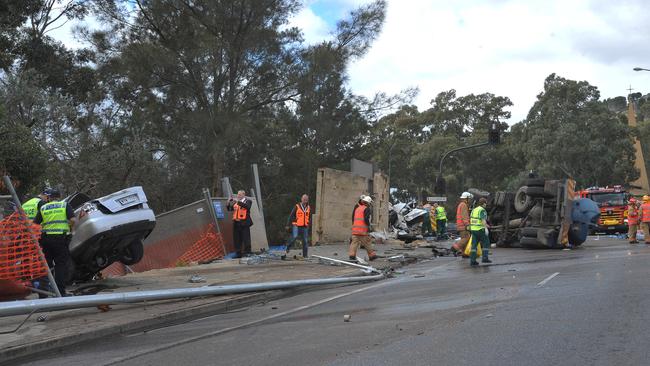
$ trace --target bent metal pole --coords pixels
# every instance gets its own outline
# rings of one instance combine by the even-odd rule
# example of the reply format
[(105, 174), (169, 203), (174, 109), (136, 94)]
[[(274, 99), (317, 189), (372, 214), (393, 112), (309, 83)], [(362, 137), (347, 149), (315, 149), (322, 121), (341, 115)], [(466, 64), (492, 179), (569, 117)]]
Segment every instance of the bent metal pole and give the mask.
[(67, 297), (17, 301), (0, 303), (0, 317), (30, 313), (34, 311), (46, 311), (81, 308), (94, 306), (127, 303), (208, 296), (232, 294), (293, 288), (305, 286), (327, 285), (347, 283), (375, 281), (385, 278), (384, 274), (365, 276), (299, 280), (218, 286), (207, 286), (195, 288), (186, 288), (130, 292)]

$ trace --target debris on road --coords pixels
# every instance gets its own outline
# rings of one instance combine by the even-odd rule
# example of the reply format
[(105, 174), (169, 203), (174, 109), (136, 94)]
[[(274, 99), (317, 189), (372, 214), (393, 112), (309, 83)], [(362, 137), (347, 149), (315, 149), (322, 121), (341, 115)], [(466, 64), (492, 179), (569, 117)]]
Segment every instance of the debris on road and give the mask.
[(351, 315), (347, 314), (345, 314), (343, 318), (344, 320), (344, 322), (350, 322), (351, 318)]
[(202, 283), (206, 282), (206, 279), (204, 277), (197, 275), (192, 275), (188, 281), (190, 283)]

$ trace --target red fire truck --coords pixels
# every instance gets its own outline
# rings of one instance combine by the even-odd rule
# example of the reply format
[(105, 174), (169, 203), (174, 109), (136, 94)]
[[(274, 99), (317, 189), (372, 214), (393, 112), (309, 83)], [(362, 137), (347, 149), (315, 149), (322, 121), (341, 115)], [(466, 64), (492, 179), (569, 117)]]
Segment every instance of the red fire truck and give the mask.
[(581, 198), (588, 198), (596, 202), (600, 208), (601, 215), (598, 223), (598, 227), (596, 231), (613, 233), (614, 232), (622, 233), (627, 232), (628, 228), (626, 219), (627, 215), (627, 204), (630, 196), (621, 185), (611, 187), (593, 187), (585, 189), (579, 192)]

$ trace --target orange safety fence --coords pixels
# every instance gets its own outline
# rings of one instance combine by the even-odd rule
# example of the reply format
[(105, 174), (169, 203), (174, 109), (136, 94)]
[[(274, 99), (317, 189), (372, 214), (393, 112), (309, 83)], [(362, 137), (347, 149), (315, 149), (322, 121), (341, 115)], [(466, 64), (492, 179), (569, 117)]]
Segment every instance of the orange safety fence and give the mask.
[[(193, 228), (153, 243), (146, 243), (144, 257), (139, 263), (128, 267), (135, 272), (142, 272), (154, 269), (169, 268), (186, 265), (192, 262), (206, 262), (211, 260), (223, 258), (225, 254), (225, 248), (222, 235), (216, 231), (213, 224), (209, 224), (201, 227)], [(127, 273), (125, 266), (120, 262), (112, 264), (101, 272), (106, 276), (120, 276)]]
[(23, 215), (18, 213), (14, 213), (0, 221), (0, 280), (29, 280), (47, 276), (47, 265), (41, 256), (39, 250), (40, 227), (34, 224)]

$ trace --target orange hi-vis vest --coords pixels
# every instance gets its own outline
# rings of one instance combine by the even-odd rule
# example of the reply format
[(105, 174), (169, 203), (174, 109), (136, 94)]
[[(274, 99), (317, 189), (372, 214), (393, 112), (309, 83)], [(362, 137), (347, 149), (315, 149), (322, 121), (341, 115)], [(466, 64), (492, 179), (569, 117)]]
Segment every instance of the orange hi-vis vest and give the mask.
[(369, 231), (369, 227), (365, 221), (365, 211), (368, 207), (364, 205), (359, 205), (354, 212), (354, 217), (352, 227), (352, 235), (359, 236), (367, 236)]
[(628, 208), (628, 215), (627, 217), (628, 221), (628, 225), (638, 225), (639, 221), (639, 214), (638, 210), (635, 205), (629, 205)]
[(463, 221), (463, 207), (465, 207), (467, 211), (468, 215), (465, 217), (469, 217), (469, 214), (467, 203), (463, 202), (462, 202), (458, 204), (456, 214), (456, 220), (457, 230), (460, 231), (464, 231), (469, 224), (469, 222)]
[(650, 203), (643, 203), (641, 207), (641, 221), (645, 223), (650, 223)]
[(295, 214), (296, 218), (294, 222), (293, 221), (293, 225), (300, 227), (305, 227), (309, 226), (310, 220), (310, 207), (308, 204), (305, 211), (302, 209), (302, 205), (299, 203), (300, 204), (296, 204)]
[(233, 213), (233, 221), (242, 221), (246, 220), (248, 212), (248, 210), (244, 207), (242, 207), (237, 203), (233, 205), (234, 212)]

